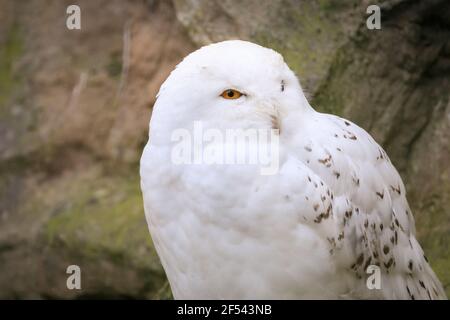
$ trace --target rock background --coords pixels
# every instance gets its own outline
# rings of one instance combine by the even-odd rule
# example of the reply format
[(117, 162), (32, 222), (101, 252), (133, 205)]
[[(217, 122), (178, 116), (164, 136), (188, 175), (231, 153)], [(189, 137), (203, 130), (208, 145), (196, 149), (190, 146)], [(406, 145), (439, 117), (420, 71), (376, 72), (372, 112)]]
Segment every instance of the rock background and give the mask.
[[(365, 25), (367, 7), (371, 1), (339, 0), (300, 1), (288, 0), (261, 1), (203, 0), (144, 1), (96, 0), (63, 1), (59, 0), (0, 0), (0, 298), (170, 298), (170, 290), (149, 237), (143, 213), (138, 174), (138, 160), (148, 132), (148, 123), (157, 90), (170, 71), (185, 55), (203, 44), (233, 38), (247, 39), (278, 50), (301, 79), (313, 105), (319, 110), (346, 116), (368, 130), (386, 149), (407, 184), (408, 198), (416, 219), (418, 236), (433, 267), (450, 295), (450, 2), (443, 0), (382, 0), (382, 30), (368, 30)], [(70, 31), (65, 28), (66, 6), (76, 3), (81, 7), (82, 30)], [(66, 266), (78, 264), (82, 271), (82, 291), (71, 291), (66, 288)]]

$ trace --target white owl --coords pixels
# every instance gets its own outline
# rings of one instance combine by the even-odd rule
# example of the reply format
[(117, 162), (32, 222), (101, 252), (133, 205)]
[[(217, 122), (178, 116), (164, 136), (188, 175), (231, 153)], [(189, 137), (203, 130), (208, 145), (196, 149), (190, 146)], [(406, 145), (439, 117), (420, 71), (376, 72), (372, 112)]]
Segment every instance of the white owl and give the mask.
[[(176, 299), (378, 299), (446, 299), (441, 283), (430, 267), (415, 236), (414, 220), (407, 202), (404, 184), (385, 152), (366, 131), (349, 121), (333, 115), (316, 112), (307, 101), (297, 78), (277, 52), (246, 41), (226, 41), (203, 47), (187, 56), (171, 74), (161, 87), (152, 115), (149, 138), (141, 159), (141, 185), (149, 230)], [(195, 122), (201, 123), (204, 129), (226, 130), (231, 129), (277, 129), (279, 145), (278, 171), (274, 174), (262, 175), (258, 165), (195, 162), (182, 164), (174, 161), (174, 132), (181, 129), (193, 131)], [(211, 142), (230, 151), (230, 143)]]

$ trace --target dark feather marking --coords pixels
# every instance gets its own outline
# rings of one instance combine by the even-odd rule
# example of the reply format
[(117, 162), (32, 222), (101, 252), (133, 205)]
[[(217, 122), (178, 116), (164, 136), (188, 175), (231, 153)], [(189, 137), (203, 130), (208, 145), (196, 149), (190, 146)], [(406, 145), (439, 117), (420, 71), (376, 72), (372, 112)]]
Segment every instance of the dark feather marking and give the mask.
[(364, 260), (364, 256), (362, 252), (357, 259), (356, 263), (354, 263), (358, 266), (362, 265), (362, 264)]
[(394, 262), (394, 259), (391, 257), (387, 263), (384, 263), (384, 266), (388, 269), (391, 267)]
[(318, 162), (328, 166), (332, 164), (328, 163), (331, 162), (332, 158), (333, 157), (329, 154), (326, 158), (322, 159), (318, 159)]
[(376, 192), (376, 195), (382, 199), (384, 198), (384, 192), (383, 190), (380, 194), (380, 192)]
[(419, 282), (420, 286), (424, 289), (426, 289), (425, 285), (423, 281), (419, 280)]

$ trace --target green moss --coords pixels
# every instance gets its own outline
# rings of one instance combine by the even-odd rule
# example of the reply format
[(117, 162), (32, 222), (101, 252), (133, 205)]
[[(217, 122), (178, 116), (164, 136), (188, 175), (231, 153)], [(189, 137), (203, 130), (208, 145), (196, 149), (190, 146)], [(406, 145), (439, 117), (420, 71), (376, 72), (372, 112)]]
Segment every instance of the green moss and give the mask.
[[(342, 24), (333, 17), (329, 17), (321, 10), (317, 10), (317, 4), (306, 2), (300, 6), (288, 3), (280, 8), (280, 12), (277, 12), (277, 17), (272, 19), (277, 22), (268, 30), (263, 27), (253, 35), (252, 40), (264, 46), (269, 47), (281, 53), (289, 66), (298, 76), (308, 98), (315, 97), (328, 73), (330, 66), (335, 58), (335, 54), (341, 44), (343, 32)], [(336, 10), (337, 3), (333, 1), (321, 1), (319, 5), (326, 7), (331, 11)], [(321, 100), (328, 106), (335, 106), (336, 102), (330, 98)], [(336, 111), (324, 109), (322, 104), (318, 106), (314, 105), (320, 111)]]
[(416, 225), (419, 240), (429, 261), (433, 269), (442, 283), (446, 292), (448, 297), (450, 297), (450, 217), (448, 210), (450, 203), (450, 181), (442, 181), (442, 193), (433, 195), (426, 198), (423, 202), (419, 204), (419, 211), (416, 215)]
[[(318, 89), (311, 103), (319, 111), (338, 115), (342, 116), (346, 102), (344, 100), (348, 93), (347, 91), (346, 82), (342, 81), (343, 79), (342, 74), (345, 67), (346, 63), (339, 58), (339, 52), (336, 58), (330, 67), (327, 76)], [(338, 81), (334, 80), (338, 78)]]
[[(131, 262), (137, 267), (159, 269), (159, 264), (150, 237), (145, 219), (138, 179), (134, 178), (110, 179), (109, 178), (89, 184), (80, 185), (78, 194), (71, 195), (67, 205), (47, 222), (43, 232), (47, 242), (52, 246), (62, 246), (73, 252), (78, 251), (87, 258), (97, 259), (105, 257), (116, 264), (122, 265)], [(155, 259), (147, 259), (151, 256)]]
[[(253, 40), (264, 46), (269, 47), (281, 53), (290, 67), (300, 76), (320, 74), (324, 72), (332, 57), (328, 55), (328, 51), (324, 51), (325, 41), (330, 35), (334, 35), (336, 31), (333, 32), (329, 23), (315, 16), (309, 17), (307, 14), (298, 12), (291, 17), (295, 26), (290, 26), (289, 30), (279, 30), (277, 35), (270, 33), (265, 30), (255, 34)], [(287, 32), (291, 30), (295, 30), (295, 32)], [(320, 36), (325, 33), (327, 36)], [(308, 38), (305, 34), (310, 35)], [(317, 39), (315, 41), (310, 39)]]
[(318, 0), (319, 7), (321, 12), (330, 13), (328, 14), (334, 15), (339, 12), (339, 11), (344, 10), (349, 7), (354, 7), (360, 4), (360, 1), (356, 0), (348, 0), (344, 1), (338, 0)]
[(13, 64), (21, 54), (23, 45), (21, 36), (19, 28), (14, 25), (9, 33), (4, 45), (0, 46), (0, 107), (6, 103), (15, 87), (17, 86), (20, 81), (20, 77), (13, 73)]
[(435, 272), (439, 279), (443, 285), (445, 290), (448, 297), (450, 297), (450, 250), (449, 246), (450, 240), (449, 231), (445, 232), (438, 232), (435, 234), (432, 233), (427, 235), (421, 242), (423, 246), (425, 254), (426, 254), (431, 266)]
[[(139, 298), (166, 299), (171, 298), (170, 287), (165, 286), (166, 278), (158, 257), (152, 243), (145, 218), (142, 199), (138, 178), (135, 167), (133, 171), (109, 173), (96, 174), (89, 173), (86, 177), (71, 179), (65, 192), (63, 202), (57, 204), (57, 209), (53, 209), (53, 215), (45, 223), (42, 229), (40, 241), (50, 248), (52, 253), (62, 253), (72, 261), (76, 261), (85, 268), (94, 267), (99, 274), (92, 278), (87, 277), (85, 287), (91, 289), (86, 292), (96, 294), (98, 290), (102, 291), (117, 292), (115, 294), (129, 294), (132, 290), (132, 297)], [(122, 280), (115, 280), (108, 278), (112, 269), (119, 274), (134, 274), (133, 283), (120, 284)], [(115, 291), (109, 287), (113, 282), (115, 286)], [(103, 279), (101, 270), (107, 273)]]
[(434, 230), (436, 231), (427, 233), (420, 237), (420, 241), (423, 247), (424, 251), (427, 256), (431, 266), (446, 290), (447, 296), (450, 296), (450, 250), (449, 245), (450, 241), (449, 230)]
[(336, 1), (324, 0), (320, 0), (318, 1), (319, 3), (320, 9), (322, 12), (326, 12), (330, 11), (334, 12), (338, 6), (340, 4)]
[(122, 71), (122, 64), (121, 57), (120, 53), (114, 53), (110, 55), (110, 60), (106, 68), (107, 71), (109, 76), (114, 78), (119, 77)]

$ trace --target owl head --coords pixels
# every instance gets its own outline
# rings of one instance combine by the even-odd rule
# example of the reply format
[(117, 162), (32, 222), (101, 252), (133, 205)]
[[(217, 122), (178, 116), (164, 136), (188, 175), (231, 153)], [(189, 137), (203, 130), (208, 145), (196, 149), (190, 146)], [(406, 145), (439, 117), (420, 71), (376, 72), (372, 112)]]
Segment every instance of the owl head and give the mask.
[(289, 68), (280, 54), (275, 51), (250, 42), (237, 40), (229, 40), (205, 46), (191, 53), (180, 62), (161, 87), (153, 110), (150, 134), (155, 139), (168, 139), (170, 132), (178, 128), (185, 128), (190, 129), (195, 121), (201, 121), (205, 128), (232, 129), (245, 129), (249, 128), (264, 129), (277, 129), (281, 131), (291, 115), (299, 113), (307, 113), (310, 109), (298, 80), (293, 71)]

